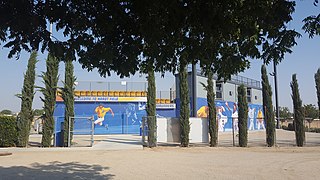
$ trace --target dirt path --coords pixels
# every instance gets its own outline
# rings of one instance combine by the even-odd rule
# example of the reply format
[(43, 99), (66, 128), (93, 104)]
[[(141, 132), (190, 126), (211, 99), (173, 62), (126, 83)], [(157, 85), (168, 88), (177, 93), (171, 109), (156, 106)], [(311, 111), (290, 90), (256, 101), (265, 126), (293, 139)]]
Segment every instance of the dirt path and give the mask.
[(108, 179), (269, 179), (317, 179), (320, 174), (319, 170), (320, 164), (320, 148), (313, 147), (301, 148), (214, 148), (204, 147), (183, 149), (179, 148), (160, 147), (155, 149), (135, 150), (109, 151), (79, 151), (39, 152), (25, 152), (21, 151), (15, 152), (10, 156), (6, 156), (0, 157), (0, 171), (1, 179)]
[(5, 156), (0, 156), (0, 180), (23, 179), (43, 179), (47, 180), (68, 179), (182, 179), (264, 179), (268, 180), (272, 179), (319, 179), (320, 173), (319, 169), (320, 165), (320, 134), (310, 133), (306, 133), (307, 141), (307, 147), (299, 148), (295, 147), (294, 134), (295, 133), (281, 130), (277, 132), (277, 144), (281, 147), (276, 147), (269, 148), (265, 147), (265, 132), (257, 132), (249, 133), (249, 148), (232, 147), (232, 136), (228, 133), (223, 133), (219, 134), (219, 145), (222, 146), (217, 148), (203, 147), (182, 148), (176, 147), (160, 147), (152, 149), (145, 149), (109, 150), (89, 148), (52, 148), (48, 149), (36, 148), (24, 148), (0, 149), (0, 152), (10, 151), (13, 155)]

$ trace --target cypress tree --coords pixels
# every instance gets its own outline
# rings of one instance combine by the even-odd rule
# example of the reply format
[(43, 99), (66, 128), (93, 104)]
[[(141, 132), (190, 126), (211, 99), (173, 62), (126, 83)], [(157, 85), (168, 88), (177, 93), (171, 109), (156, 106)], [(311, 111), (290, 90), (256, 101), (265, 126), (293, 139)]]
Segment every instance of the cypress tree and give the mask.
[(30, 56), (28, 62), (26, 74), (24, 76), (24, 81), (23, 85), (22, 94), (17, 96), (22, 99), (21, 106), (21, 111), (17, 119), (17, 130), (18, 134), (17, 141), (17, 146), (20, 147), (26, 147), (28, 143), (29, 139), (29, 135), (31, 126), (31, 122), (33, 121), (34, 113), (33, 115), (32, 105), (34, 97), (35, 79), (36, 74), (35, 71), (37, 60), (37, 52), (33, 51)]
[(304, 115), (302, 105), (302, 101), (300, 97), (298, 83), (296, 78), (296, 74), (293, 74), (292, 77), (292, 81), (290, 85), (292, 90), (292, 96), (294, 111), (294, 123), (295, 129), (296, 143), (298, 147), (302, 147), (304, 144), (305, 140), (305, 136), (304, 119)]
[[(69, 120), (70, 117), (74, 117), (74, 91), (75, 89), (74, 84), (76, 79), (74, 75), (74, 67), (72, 63), (72, 60), (67, 60), (65, 63), (65, 78), (64, 87), (62, 90), (62, 97), (64, 101), (65, 107), (64, 126), (64, 146), (66, 147), (68, 146)], [(71, 119), (70, 127), (70, 131), (73, 131), (74, 119)], [(73, 133), (71, 133), (70, 136), (70, 142), (72, 142), (73, 137)]]
[(239, 136), (239, 146), (242, 147), (247, 147), (247, 139), (248, 129), (247, 125), (248, 119), (248, 106), (246, 92), (245, 87), (242, 83), (238, 88), (238, 118)]
[(155, 76), (154, 71), (149, 65), (148, 71), (148, 75), (147, 80), (148, 80), (147, 107), (147, 123), (149, 131), (148, 134), (148, 146), (151, 147), (155, 147), (157, 146), (156, 131), (156, 95)]
[(265, 65), (262, 65), (261, 70), (262, 84), (263, 104), (264, 112), (264, 116), (266, 124), (266, 138), (267, 146), (270, 147), (274, 146), (274, 142), (275, 128), (274, 114), (272, 102), (272, 91), (269, 82)]
[(315, 77), (316, 90), (318, 102), (318, 117), (320, 120), (320, 67), (315, 74), (314, 78)]
[(179, 72), (180, 84), (179, 88), (180, 92), (180, 134), (181, 146), (184, 147), (188, 147), (189, 145), (189, 135), (190, 129), (189, 118), (190, 114), (189, 105), (189, 94), (188, 90), (187, 73), (187, 63), (181, 58), (182, 60), (180, 61), (179, 68)]
[(47, 69), (45, 73), (41, 76), (45, 85), (45, 88), (41, 88), (41, 90), (44, 96), (45, 97), (40, 99), (44, 102), (44, 109), (45, 113), (43, 119), (44, 119), (42, 137), (42, 146), (45, 147), (50, 147), (51, 145), (52, 138), (54, 129), (54, 120), (53, 115), (55, 107), (56, 101), (57, 86), (58, 80), (58, 75), (59, 63), (58, 59), (49, 53), (48, 56), (46, 63), (46, 67)]
[(207, 94), (208, 110), (209, 114), (208, 115), (209, 126), (210, 142), (210, 147), (216, 147), (218, 144), (218, 128), (217, 124), (216, 115), (215, 98), (215, 94), (213, 88), (213, 73), (210, 69), (207, 73), (208, 74), (207, 83), (208, 84), (206, 90), (207, 88)]

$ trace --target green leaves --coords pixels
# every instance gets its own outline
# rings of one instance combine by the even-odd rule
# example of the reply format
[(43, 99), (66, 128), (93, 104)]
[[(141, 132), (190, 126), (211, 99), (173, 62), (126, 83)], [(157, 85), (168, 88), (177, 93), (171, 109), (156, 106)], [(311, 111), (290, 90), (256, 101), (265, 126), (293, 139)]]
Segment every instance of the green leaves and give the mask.
[(54, 127), (54, 120), (53, 115), (55, 106), (57, 89), (58, 77), (59, 62), (58, 59), (51, 54), (49, 52), (48, 57), (46, 63), (47, 70), (46, 71), (42, 76), (45, 87), (40, 89), (44, 96), (45, 97), (40, 99), (44, 102), (44, 112), (45, 110), (44, 119), (43, 129), (42, 142), (42, 146), (46, 147), (50, 147), (52, 139)]
[(266, 123), (266, 138), (267, 146), (270, 147), (274, 146), (275, 142), (275, 124), (273, 107), (272, 100), (272, 90), (269, 82), (265, 64), (264, 66), (263, 64), (261, 67), (262, 90), (263, 102), (264, 119)]
[(17, 95), (21, 100), (21, 109), (19, 114), (19, 118), (17, 120), (17, 146), (22, 147), (26, 147), (28, 143), (29, 139), (29, 135), (31, 126), (31, 123), (33, 119), (33, 114), (32, 105), (34, 97), (35, 80), (36, 74), (35, 75), (36, 63), (38, 62), (37, 57), (37, 52), (33, 51), (35, 52), (32, 52), (28, 61), (27, 70), (24, 76), (24, 81), (23, 85), (22, 92), (21, 94)]
[(290, 84), (292, 91), (292, 96), (294, 111), (294, 121), (295, 129), (296, 143), (298, 147), (302, 147), (304, 145), (305, 141), (305, 136), (304, 119), (304, 115), (302, 105), (302, 101), (300, 97), (298, 84), (296, 76), (296, 74), (293, 74), (292, 76), (292, 80)]
[(64, 130), (65, 128), (64, 135), (64, 146), (68, 147), (68, 140), (72, 143), (73, 135), (74, 134), (70, 132), (70, 139), (67, 138), (69, 138), (69, 131), (73, 131), (74, 121), (73, 117), (70, 123), (69, 120), (69, 118), (75, 116), (74, 111), (74, 93), (76, 77), (74, 75), (74, 67), (72, 61), (73, 60), (66, 60), (65, 63), (65, 75), (64, 88), (62, 88), (62, 97), (64, 101), (65, 106), (64, 121)]
[(309, 34), (309, 38), (313, 38), (316, 35), (320, 35), (320, 14), (319, 14), (316, 16), (314, 15), (306, 17), (303, 21), (305, 23), (302, 28), (305, 32)]
[(213, 87), (213, 72), (212, 72), (209, 67), (208, 73), (207, 82), (208, 85), (206, 86), (202, 83), (203, 86), (205, 86), (207, 93), (208, 111), (209, 130), (210, 138), (210, 142), (209, 142), (211, 147), (214, 147), (218, 145), (218, 128), (216, 114), (215, 99), (215, 95)]
[[(23, 3), (5, 2), (0, 8), (0, 23), (0, 39), (4, 41), (8, 40), (6, 47), (11, 48), (10, 57), (18, 53), (23, 49), (39, 49), (40, 44), (42, 52), (47, 49), (55, 56), (60, 59), (78, 59), (84, 68), (90, 70), (97, 68), (101, 76), (110, 75), (111, 71), (122, 77), (132, 75), (139, 71), (144, 71), (144, 64), (152, 64), (156, 72), (176, 71), (181, 53), (187, 53), (187, 63), (213, 64), (213, 72), (217, 73), (219, 77), (228, 80), (232, 75), (244, 70), (250, 66), (248, 58), (262, 58), (267, 63), (273, 60), (281, 62), (285, 53), (289, 53), (299, 35), (296, 31), (288, 29), (287, 23), (292, 20), (292, 14), (295, 10), (293, 1), (281, 0), (249, 1), (238, 0), (196, 1), (146, 0), (136, 1), (126, 0), (97, 2), (93, 1), (63, 1), (38, 2), (28, 1)], [(47, 21), (54, 24), (57, 32), (64, 36), (63, 40), (56, 39), (50, 40), (50, 34), (46, 28)]]

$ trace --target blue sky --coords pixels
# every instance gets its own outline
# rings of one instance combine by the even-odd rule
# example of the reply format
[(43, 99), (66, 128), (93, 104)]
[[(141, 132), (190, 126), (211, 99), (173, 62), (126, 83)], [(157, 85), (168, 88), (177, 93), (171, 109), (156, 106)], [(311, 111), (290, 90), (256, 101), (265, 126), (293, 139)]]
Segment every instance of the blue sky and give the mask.
[[(278, 65), (278, 78), (279, 100), (280, 106), (285, 106), (292, 109), (292, 105), (290, 83), (292, 74), (296, 73), (298, 79), (301, 97), (303, 104), (317, 104), (317, 100), (315, 88), (314, 74), (320, 66), (320, 38), (318, 37), (311, 39), (301, 30), (302, 25), (302, 21), (306, 16), (320, 13), (320, 7), (314, 7), (312, 2), (307, 0), (302, 1), (298, 0), (297, 2), (296, 11), (293, 15), (293, 21), (288, 24), (289, 28), (294, 28), (302, 34), (301, 38), (297, 40), (298, 45), (293, 48), (293, 53), (286, 55), (284, 60)], [(23, 52), (19, 60), (7, 58), (8, 53), (8, 49), (1, 47), (0, 52), (0, 110), (9, 109), (15, 112), (19, 111), (20, 107), (20, 100), (14, 95), (21, 92), (23, 81), (23, 75), (26, 70), (27, 65), (27, 61), (29, 57), (28, 53)], [(75, 74), (79, 81), (90, 81), (88, 80), (110, 82), (120, 81), (120, 78), (115, 75), (105, 78), (100, 77), (97, 71), (87, 72), (87, 70), (83, 70), (79, 64), (75, 62)], [(158, 73), (156, 76), (157, 86), (157, 90), (161, 90), (168, 91), (170, 87), (174, 84), (174, 76), (170, 73), (166, 73), (163, 79)], [(260, 80), (260, 69), (262, 64), (262, 60), (251, 60), (251, 68), (240, 74), (241, 75), (258, 80)], [(38, 54), (37, 74), (40, 75), (45, 69), (45, 64), (46, 54)], [(33, 108), (42, 108), (43, 105), (39, 97), (41, 93), (37, 91), (34, 101)], [(141, 76), (138, 74), (130, 78), (125, 78), (126, 81), (145, 81), (145, 76)], [(64, 79), (64, 67), (63, 63), (60, 63), (60, 79)], [(43, 85), (40, 78), (37, 78), (36, 83), (37, 87)], [(270, 72), (274, 71), (272, 65), (268, 65), (268, 71)], [(269, 77), (270, 82), (273, 87), (273, 78)]]

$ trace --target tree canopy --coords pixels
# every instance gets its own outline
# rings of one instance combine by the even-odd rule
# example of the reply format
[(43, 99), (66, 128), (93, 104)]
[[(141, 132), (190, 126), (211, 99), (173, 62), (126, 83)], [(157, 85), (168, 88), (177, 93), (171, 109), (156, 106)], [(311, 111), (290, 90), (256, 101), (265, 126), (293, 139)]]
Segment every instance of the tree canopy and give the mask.
[[(305, 24), (303, 25), (303, 29), (304, 29), (306, 33), (308, 33), (310, 38), (312, 38), (316, 35), (320, 35), (320, 13), (317, 15), (311, 15), (305, 18), (303, 21)], [(318, 6), (319, 2), (318, 0), (314, 0), (314, 6)]]
[(318, 110), (316, 106), (312, 104), (305, 104), (303, 107), (304, 112), (304, 116), (307, 118), (317, 119), (318, 117)]
[(5, 109), (1, 111), (0, 114), (7, 115), (12, 115), (12, 111), (10, 110)]
[(290, 111), (288, 107), (279, 107), (279, 109), (280, 119), (285, 120), (292, 118), (293, 115)]
[[(267, 0), (263, 1), (241, 0), (219, 0), (215, 1), (185, 0), (165, 0), (161, 1), (151, 0), (132, 1), (128, 0), (105, 1), (101, 4), (94, 1), (79, 1), (69, 0), (49, 1), (41, 0), (36, 1), (30, 0), (22, 2), (10, 1), (2, 1), (0, 8), (0, 40), (5, 43), (5, 47), (10, 49), (9, 58), (19, 54), (22, 49), (29, 51), (41, 49), (43, 51), (47, 49), (54, 55), (61, 59), (77, 58), (83, 67), (89, 70), (97, 68), (101, 76), (110, 75), (111, 70), (122, 76), (128, 76), (138, 71), (145, 64), (153, 64), (155, 71), (176, 71), (177, 64), (181, 57), (186, 57), (188, 63), (199, 61), (202, 66), (210, 67), (219, 77), (228, 79), (231, 75), (242, 71), (250, 66), (248, 58), (261, 58), (267, 63), (274, 61), (278, 62), (282, 60), (285, 53), (291, 52), (290, 48), (296, 44), (295, 39), (299, 35), (296, 31), (288, 29), (286, 25), (292, 18), (295, 2), (286, 0)], [(64, 36), (63, 40), (56, 37), (50, 38), (50, 34), (47, 29), (48, 23), (53, 23), (56, 30)]]

